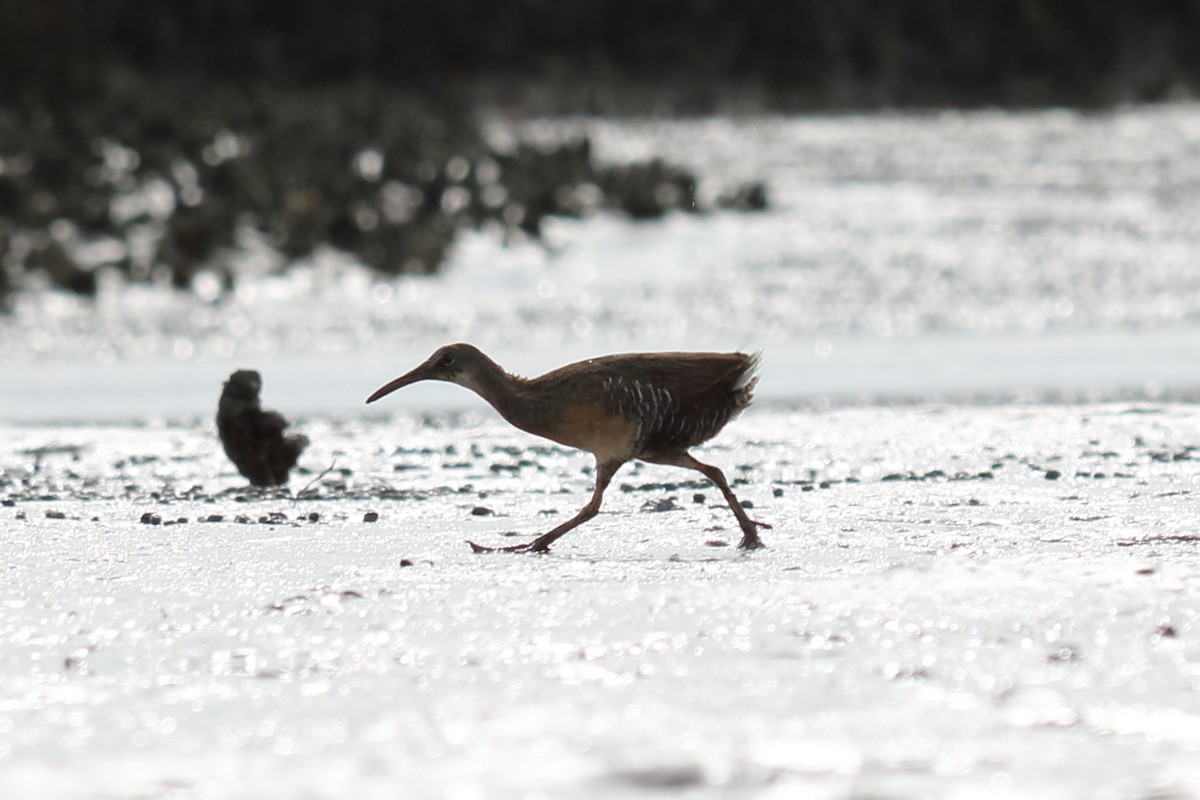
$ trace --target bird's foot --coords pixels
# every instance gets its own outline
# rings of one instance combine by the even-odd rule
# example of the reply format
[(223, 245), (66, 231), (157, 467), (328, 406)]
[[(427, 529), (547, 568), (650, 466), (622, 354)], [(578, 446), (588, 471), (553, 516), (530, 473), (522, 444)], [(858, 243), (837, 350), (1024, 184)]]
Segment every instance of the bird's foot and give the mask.
[(538, 547), (536, 541), (504, 547), (491, 547), (478, 544), (468, 539), (467, 543), (475, 554), (500, 552), (511, 553), (527, 552), (530, 553), (544, 553), (549, 549), (546, 546)]
[(750, 550), (765, 549), (766, 545), (755, 535), (744, 535), (738, 546), (738, 549), (750, 551)]
[(748, 519), (745, 520), (748, 525), (743, 525), (743, 537), (738, 546), (739, 549), (748, 550), (764, 549), (766, 546), (759, 538), (757, 532), (757, 528), (772, 529), (770, 524)]

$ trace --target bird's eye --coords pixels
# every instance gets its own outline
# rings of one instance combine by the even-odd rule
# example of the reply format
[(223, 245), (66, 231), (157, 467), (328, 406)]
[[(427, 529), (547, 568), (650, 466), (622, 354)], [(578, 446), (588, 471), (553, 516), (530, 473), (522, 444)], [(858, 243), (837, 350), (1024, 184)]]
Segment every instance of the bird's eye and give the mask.
[(452, 354), (446, 353), (441, 357), (440, 361), (440, 365), (445, 367), (449, 367), (453, 366), (455, 362), (455, 358)]

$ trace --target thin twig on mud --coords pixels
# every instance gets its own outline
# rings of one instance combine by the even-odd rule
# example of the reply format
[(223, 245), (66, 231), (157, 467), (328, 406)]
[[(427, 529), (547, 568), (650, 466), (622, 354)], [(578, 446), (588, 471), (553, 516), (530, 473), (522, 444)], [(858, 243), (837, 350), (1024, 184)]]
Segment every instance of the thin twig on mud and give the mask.
[(293, 497), (293, 504), (300, 499), (317, 483), (324, 477), (335, 469), (337, 464), (336, 459), (334, 459), (329, 466), (316, 476), (302, 489)]

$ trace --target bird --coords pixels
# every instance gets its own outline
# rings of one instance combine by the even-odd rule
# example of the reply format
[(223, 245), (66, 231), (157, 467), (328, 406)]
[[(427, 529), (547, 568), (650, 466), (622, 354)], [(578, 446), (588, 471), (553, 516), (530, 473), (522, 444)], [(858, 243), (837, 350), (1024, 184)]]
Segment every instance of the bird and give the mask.
[(380, 387), (365, 400), (368, 404), (412, 383), (429, 380), (456, 383), (477, 393), (514, 427), (564, 445), (593, 453), (595, 460), (595, 483), (591, 499), (575, 516), (528, 543), (498, 548), (467, 542), (475, 552), (546, 552), (555, 540), (597, 515), (606, 489), (621, 466), (633, 459), (699, 471), (720, 490), (738, 522), (743, 535), (738, 547), (750, 551), (764, 546), (757, 529), (772, 527), (749, 517), (718, 467), (697, 460), (688, 450), (710, 439), (752, 402), (760, 354), (684, 352), (616, 354), (579, 361), (530, 379), (510, 374), (475, 346), (458, 342), (441, 347), (419, 366)]
[(278, 486), (287, 482), (290, 471), (309, 442), (308, 438), (301, 434), (284, 434), (290, 423), (278, 412), (262, 409), (259, 397), (263, 383), (259, 372), (252, 370), (236, 370), (225, 383), (219, 400), (216, 420), (219, 436), (226, 454), (253, 486), (262, 487)]

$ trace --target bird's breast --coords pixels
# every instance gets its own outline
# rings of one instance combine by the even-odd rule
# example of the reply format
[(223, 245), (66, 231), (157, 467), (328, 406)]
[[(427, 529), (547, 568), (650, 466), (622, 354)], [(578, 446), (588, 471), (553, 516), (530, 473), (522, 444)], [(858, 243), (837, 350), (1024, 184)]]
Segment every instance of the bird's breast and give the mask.
[(614, 415), (597, 404), (570, 404), (548, 429), (536, 432), (561, 444), (592, 452), (600, 462), (631, 458), (634, 444), (638, 437), (639, 426), (623, 417)]

